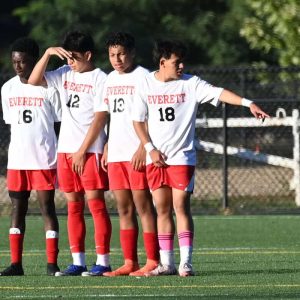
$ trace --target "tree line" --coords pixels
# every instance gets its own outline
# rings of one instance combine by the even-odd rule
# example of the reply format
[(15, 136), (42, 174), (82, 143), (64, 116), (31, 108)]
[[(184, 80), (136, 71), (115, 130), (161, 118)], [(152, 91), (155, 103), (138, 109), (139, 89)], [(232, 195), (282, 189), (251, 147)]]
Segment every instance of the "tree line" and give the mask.
[[(187, 65), (198, 66), (267, 65), (279, 65), (283, 66), (298, 65), (299, 61), (299, 44), (297, 40), (300, 30), (300, 1), (294, 0), (275, 0), (269, 1), (259, 0), (112, 0), (32, 0), (30, 1), (21, 1), (23, 5), (15, 8), (12, 13), (27, 30), (29, 35), (38, 41), (42, 51), (49, 46), (59, 45), (65, 33), (71, 30), (78, 29), (90, 32), (95, 40), (98, 52), (96, 62), (97, 66), (109, 71), (109, 65), (105, 48), (105, 39), (110, 32), (119, 30), (131, 32), (136, 38), (137, 50), (137, 61), (146, 67), (154, 68), (151, 54), (154, 41), (160, 38), (173, 38), (182, 40), (187, 44), (189, 51)], [(9, 61), (2, 55), (0, 65), (9, 66)], [(62, 64), (58, 60), (54, 65)]]

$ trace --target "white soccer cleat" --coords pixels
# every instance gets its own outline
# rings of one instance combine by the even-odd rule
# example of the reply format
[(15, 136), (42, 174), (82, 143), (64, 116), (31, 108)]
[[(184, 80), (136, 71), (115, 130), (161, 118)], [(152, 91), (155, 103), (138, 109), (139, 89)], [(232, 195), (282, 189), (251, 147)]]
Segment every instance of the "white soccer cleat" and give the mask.
[(183, 263), (185, 264), (180, 264), (179, 267), (179, 274), (181, 277), (194, 276), (194, 272), (191, 264), (187, 263)]
[(167, 265), (159, 264), (155, 269), (145, 274), (146, 277), (154, 276), (169, 275), (176, 275), (177, 273), (177, 271), (175, 265)]

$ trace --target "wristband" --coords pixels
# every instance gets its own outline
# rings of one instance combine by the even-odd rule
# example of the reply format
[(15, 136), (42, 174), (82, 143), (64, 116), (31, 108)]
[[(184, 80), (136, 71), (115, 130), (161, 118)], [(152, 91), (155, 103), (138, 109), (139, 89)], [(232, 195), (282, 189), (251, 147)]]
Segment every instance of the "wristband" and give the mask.
[(241, 105), (246, 107), (250, 107), (250, 105), (254, 102), (245, 98), (242, 98), (241, 101)]
[(155, 148), (151, 142), (149, 142), (145, 144), (144, 147), (147, 153), (149, 153), (153, 150), (155, 149)]

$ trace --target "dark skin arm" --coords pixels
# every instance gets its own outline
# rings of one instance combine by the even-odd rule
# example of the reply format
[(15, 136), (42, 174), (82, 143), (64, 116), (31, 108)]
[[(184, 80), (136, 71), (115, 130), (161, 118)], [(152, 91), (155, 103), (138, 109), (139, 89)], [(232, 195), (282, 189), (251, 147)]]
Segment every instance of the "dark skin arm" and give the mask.
[(58, 140), (60, 130), (61, 122), (54, 122), (54, 130), (57, 138)]

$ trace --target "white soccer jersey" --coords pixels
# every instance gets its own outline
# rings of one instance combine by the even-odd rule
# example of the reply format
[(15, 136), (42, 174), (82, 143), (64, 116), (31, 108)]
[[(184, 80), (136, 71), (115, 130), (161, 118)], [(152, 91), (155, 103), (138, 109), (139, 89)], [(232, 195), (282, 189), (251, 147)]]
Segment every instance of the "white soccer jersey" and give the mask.
[[(101, 111), (101, 100), (103, 89), (103, 85), (106, 78), (106, 74), (98, 68), (97, 68), (92, 71), (80, 73), (78, 72), (74, 72), (68, 65), (64, 65), (56, 70), (48, 72), (46, 72), (45, 76), (48, 86), (53, 86), (57, 88), (60, 94), (62, 105), (62, 119), (58, 145), (58, 153), (72, 153), (77, 152), (85, 138), (89, 128), (94, 118), (94, 112)], [(102, 153), (105, 140), (106, 141), (104, 129), (97, 139), (90, 147), (87, 152), (92, 153)]]
[[(219, 102), (219, 97), (223, 89), (213, 86), (196, 76), (184, 74), (180, 79), (167, 82), (161, 82), (154, 77), (155, 72), (151, 72), (143, 81), (139, 86), (134, 101), (133, 116), (133, 120), (143, 122), (147, 118), (149, 134), (155, 147), (167, 156), (166, 163), (170, 165), (196, 165), (196, 153), (194, 145), (195, 122), (198, 104), (207, 103), (217, 106)], [(147, 154), (147, 164), (151, 163), (151, 158)]]
[(56, 168), (56, 159), (57, 141), (54, 129), (54, 122), (59, 122), (61, 119), (61, 105), (59, 99), (59, 95), (57, 90), (53, 88), (47, 88), (21, 83), (19, 76), (15, 76), (4, 84), (1, 90), (3, 117), (5, 123), (11, 125), (11, 138), (8, 151), (8, 169), (25, 170), (33, 170), (52, 169)]
[(107, 106), (106, 108), (110, 115), (109, 135), (108, 146), (108, 162), (113, 162), (130, 161), (138, 148), (140, 141), (135, 132), (131, 118), (133, 101), (137, 83), (139, 80), (149, 73), (145, 68), (139, 66), (129, 73), (121, 74), (114, 70), (108, 76), (104, 88), (103, 98)]

